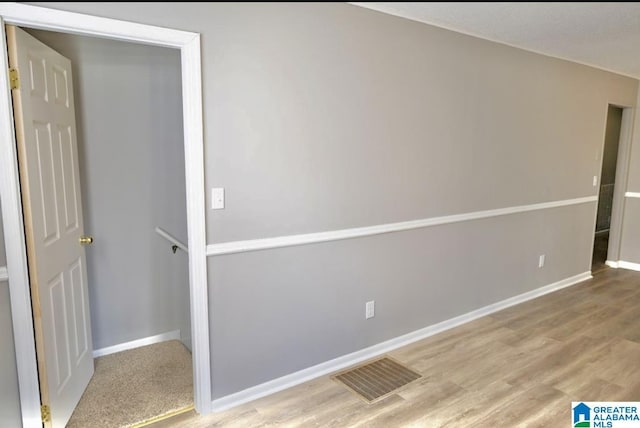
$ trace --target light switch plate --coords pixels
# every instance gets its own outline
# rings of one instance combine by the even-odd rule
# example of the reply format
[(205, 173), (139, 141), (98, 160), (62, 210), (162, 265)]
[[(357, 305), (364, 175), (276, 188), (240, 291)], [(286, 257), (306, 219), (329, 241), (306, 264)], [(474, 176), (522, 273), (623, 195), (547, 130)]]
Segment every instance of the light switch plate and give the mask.
[(225, 205), (225, 201), (224, 188), (212, 188), (212, 192), (211, 196), (212, 200), (211, 205), (211, 209), (217, 210), (218, 209), (224, 209)]

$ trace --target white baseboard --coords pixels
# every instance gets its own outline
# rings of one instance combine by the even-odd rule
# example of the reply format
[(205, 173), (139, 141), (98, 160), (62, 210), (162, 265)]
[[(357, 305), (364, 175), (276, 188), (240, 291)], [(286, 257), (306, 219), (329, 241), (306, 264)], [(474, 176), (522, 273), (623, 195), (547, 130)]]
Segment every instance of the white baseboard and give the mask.
[(640, 271), (640, 264), (638, 263), (634, 263), (623, 261), (606, 261), (606, 265), (607, 265), (613, 268), (619, 268), (637, 271)]
[(189, 335), (189, 337), (183, 337), (182, 336), (181, 341), (186, 348), (191, 352), (192, 352), (192, 339)]
[(592, 278), (591, 272), (585, 272), (565, 279), (484, 307), (451, 319), (435, 324), (363, 349), (261, 384), (217, 399), (212, 401), (212, 411), (217, 412), (222, 411), (300, 384), (324, 375), (329, 374), (378, 356), (396, 349), (458, 326), (509, 307), (573, 285)]
[(136, 340), (115, 345), (99, 349), (93, 350), (93, 358), (95, 358), (111, 354), (144, 346), (171, 340), (180, 340), (180, 330), (175, 330), (173, 331)]

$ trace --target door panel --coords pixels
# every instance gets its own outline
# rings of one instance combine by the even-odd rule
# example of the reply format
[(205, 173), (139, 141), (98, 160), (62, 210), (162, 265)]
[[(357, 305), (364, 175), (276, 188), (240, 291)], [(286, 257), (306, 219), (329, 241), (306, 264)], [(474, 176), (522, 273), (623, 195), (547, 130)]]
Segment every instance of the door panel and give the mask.
[(65, 232), (68, 233), (72, 232), (78, 228), (78, 217), (77, 206), (78, 196), (74, 179), (75, 175), (75, 166), (73, 160), (73, 149), (70, 127), (68, 126), (63, 128), (59, 126), (58, 135), (60, 143), (60, 154), (62, 166), (63, 178), (62, 184), (65, 215)]
[(17, 69), (20, 79), (20, 86), (12, 91), (22, 194), (39, 373), (42, 403), (51, 406), (51, 427), (65, 427), (93, 373), (93, 364), (85, 253), (79, 241), (83, 231), (82, 204), (80, 198), (80, 189), (71, 66), (69, 61), (19, 28), (7, 26), (10, 67)]
[(84, 284), (82, 280), (82, 264), (80, 258), (71, 266), (70, 271), (71, 288), (72, 296), (73, 314), (72, 318), (74, 322), (73, 328), (75, 341), (74, 356), (76, 360), (81, 358), (85, 352), (88, 352), (87, 339), (87, 329), (86, 331), (87, 320), (85, 315), (87, 311), (84, 305), (85, 297), (83, 291)]
[(56, 205), (55, 173), (53, 139), (50, 130), (50, 124), (37, 121), (33, 121), (33, 125), (35, 136), (37, 168), (35, 172), (38, 187), (34, 189), (35, 204), (40, 204), (39, 208), (42, 221), (42, 243), (46, 246), (50, 245), (58, 241), (60, 237), (60, 232), (58, 228), (58, 213)]
[(42, 312), (52, 319), (52, 329), (54, 333), (52, 336), (53, 352), (53, 361), (55, 361), (56, 382), (50, 386), (57, 391), (61, 391), (70, 378), (71, 372), (71, 359), (69, 354), (67, 334), (66, 315), (65, 292), (64, 279), (62, 273), (53, 278), (49, 285), (49, 290), (50, 308)]

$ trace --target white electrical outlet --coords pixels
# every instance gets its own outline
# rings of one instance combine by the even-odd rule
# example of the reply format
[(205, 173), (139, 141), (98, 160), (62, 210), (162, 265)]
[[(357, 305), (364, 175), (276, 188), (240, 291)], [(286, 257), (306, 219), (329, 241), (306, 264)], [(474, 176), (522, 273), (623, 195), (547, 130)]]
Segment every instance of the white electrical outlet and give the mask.
[(545, 262), (545, 255), (543, 254), (539, 256), (539, 268), (542, 268), (544, 266)]
[(224, 201), (225, 197), (224, 192), (224, 188), (212, 188), (211, 199), (211, 209), (224, 209)]
[(593, 180), (592, 183), (594, 187), (596, 187), (598, 182), (598, 178), (597, 176), (593, 176)]
[(366, 302), (365, 318), (368, 319), (369, 319), (375, 316), (375, 301)]

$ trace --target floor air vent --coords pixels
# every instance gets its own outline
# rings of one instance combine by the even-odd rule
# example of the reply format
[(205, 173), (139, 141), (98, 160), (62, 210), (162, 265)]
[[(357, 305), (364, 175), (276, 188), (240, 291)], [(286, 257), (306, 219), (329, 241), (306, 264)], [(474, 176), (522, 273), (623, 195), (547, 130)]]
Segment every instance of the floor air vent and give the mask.
[(382, 399), (396, 392), (402, 387), (421, 377), (421, 375), (388, 357), (384, 357), (379, 359), (334, 375), (332, 378), (341, 383), (369, 403), (372, 403)]

